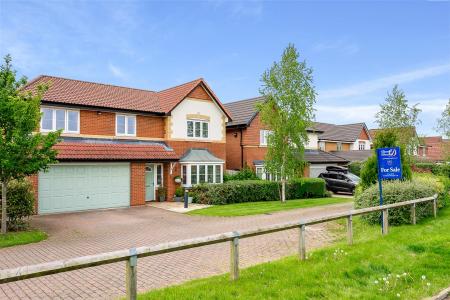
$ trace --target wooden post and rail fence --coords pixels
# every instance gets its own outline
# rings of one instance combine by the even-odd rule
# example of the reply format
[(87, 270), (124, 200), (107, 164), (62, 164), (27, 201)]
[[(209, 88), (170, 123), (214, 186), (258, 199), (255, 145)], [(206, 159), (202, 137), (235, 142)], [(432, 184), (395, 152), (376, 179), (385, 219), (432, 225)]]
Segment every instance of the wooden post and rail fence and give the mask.
[(231, 280), (237, 280), (239, 276), (239, 241), (242, 239), (297, 228), (299, 229), (299, 244), (298, 255), (301, 260), (306, 259), (306, 242), (305, 238), (306, 226), (347, 218), (347, 234), (348, 244), (353, 244), (353, 216), (383, 211), (384, 215), (383, 222), (383, 235), (388, 234), (388, 210), (400, 207), (411, 206), (411, 223), (416, 224), (416, 204), (433, 201), (433, 214), (436, 218), (437, 210), (437, 195), (434, 196), (375, 207), (353, 210), (346, 212), (333, 214), (321, 217), (274, 225), (258, 229), (224, 233), (197, 238), (164, 243), (153, 246), (147, 246), (81, 257), (10, 269), (0, 270), (0, 284), (65, 272), (124, 261), (126, 262), (126, 285), (127, 299), (137, 299), (137, 266), (138, 258), (151, 256), (225, 242), (230, 242), (231, 247), (230, 256), (230, 272)]

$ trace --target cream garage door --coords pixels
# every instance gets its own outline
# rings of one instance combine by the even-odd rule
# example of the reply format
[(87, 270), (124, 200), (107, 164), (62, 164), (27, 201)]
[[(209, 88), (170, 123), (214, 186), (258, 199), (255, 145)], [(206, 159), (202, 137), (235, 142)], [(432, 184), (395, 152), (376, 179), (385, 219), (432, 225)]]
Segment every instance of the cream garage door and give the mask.
[(321, 173), (326, 172), (326, 167), (329, 166), (337, 166), (337, 164), (310, 164), (310, 178), (315, 178), (319, 176), (320, 174)]
[(77, 211), (105, 208), (122, 207), (130, 206), (130, 167), (129, 163), (100, 163), (96, 164), (80, 163), (65, 163), (51, 166), (47, 172), (41, 172), (39, 175), (38, 187), (39, 185), (38, 213), (51, 213)]

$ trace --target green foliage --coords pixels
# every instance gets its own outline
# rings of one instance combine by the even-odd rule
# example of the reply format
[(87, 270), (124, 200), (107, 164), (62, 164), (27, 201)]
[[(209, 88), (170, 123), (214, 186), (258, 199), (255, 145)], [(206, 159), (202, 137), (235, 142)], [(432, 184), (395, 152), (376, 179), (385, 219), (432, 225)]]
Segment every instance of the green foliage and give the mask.
[[(410, 157), (406, 153), (404, 146), (398, 144), (397, 137), (394, 131), (390, 130), (385, 130), (378, 133), (374, 141), (374, 147), (375, 149), (379, 148), (400, 146), (400, 152), (402, 163), (402, 172), (404, 180), (411, 180), (412, 176), (412, 173), (410, 165)], [(373, 155), (367, 159), (362, 168), (360, 174), (361, 180), (360, 185), (363, 190), (369, 187), (378, 182), (378, 172), (376, 152), (374, 151)]]
[[(383, 182), (383, 196), (384, 204), (389, 204), (411, 200), (432, 196), (437, 193), (443, 196), (444, 189), (443, 185), (439, 181), (430, 179), (425, 180), (420, 178), (409, 181), (391, 181)], [(377, 206), (379, 205), (379, 193), (378, 186), (374, 185), (362, 192), (356, 195), (355, 200), (355, 208), (363, 208)], [(401, 208), (390, 209), (388, 215), (390, 225), (411, 224), (411, 210), (410, 206), (400, 207)], [(416, 205), (416, 218), (419, 220), (432, 215), (432, 202)], [(379, 224), (381, 212), (361, 216), (370, 224)], [(439, 202), (441, 207), (445, 205), (443, 197)]]
[(291, 43), (284, 51), (280, 62), (274, 62), (273, 66), (262, 75), (263, 86), (260, 90), (261, 95), (265, 97), (266, 101), (258, 106), (262, 123), (272, 132), (268, 137), (268, 148), (265, 160), (265, 166), (269, 173), (280, 175), (283, 187), (287, 177), (291, 178), (302, 172), (305, 165), (303, 157), (304, 153), (304, 147), (308, 142), (307, 128), (311, 125), (314, 118), (314, 106), (316, 93), (313, 84), (312, 69), (307, 66), (305, 61), (299, 62), (299, 53)]
[[(29, 216), (33, 214), (34, 210), (34, 198), (33, 189), (31, 184), (28, 180), (24, 179), (22, 180), (13, 180), (8, 183), (7, 196), (8, 201), (7, 210), (8, 218), (9, 216), (7, 227), (12, 230), (17, 230), (26, 228), (28, 224), (28, 220)], [(0, 194), (1, 192), (1, 185), (0, 187)]]
[(225, 173), (223, 178), (224, 182), (228, 181), (239, 180), (259, 180), (259, 179), (256, 174), (250, 167), (246, 166), (245, 167), (236, 173), (234, 174), (229, 174)]
[(0, 235), (0, 248), (10, 247), (14, 246), (21, 245), (38, 242), (46, 239), (48, 235), (44, 232), (39, 230), (28, 230), (30, 231), (12, 232), (2, 235)]
[(431, 162), (418, 162), (413, 165), (414, 170), (418, 172), (424, 172), (431, 173), (435, 175), (441, 175), (450, 178), (450, 164), (439, 164)]
[(165, 197), (167, 193), (167, 191), (166, 187), (162, 186), (160, 186), (159, 188), (158, 186), (157, 193), (159, 197)]
[(326, 185), (324, 180), (320, 178), (301, 178), (297, 179), (294, 179), (288, 182), (287, 189), (287, 199), (293, 199), (313, 198), (324, 197), (326, 194)]
[(349, 172), (354, 174), (358, 176), (360, 176), (363, 163), (362, 162), (358, 162), (354, 161), (356, 162), (351, 162), (348, 166), (348, 168)]
[(176, 188), (175, 192), (175, 196), (178, 197), (183, 197), (184, 193), (184, 191), (183, 187), (180, 186)]
[(417, 108), (417, 104), (409, 108), (408, 101), (404, 93), (396, 84), (390, 93), (388, 92), (385, 103), (380, 105), (380, 110), (376, 115), (376, 121), (381, 129), (386, 129), (393, 130), (400, 145), (404, 146), (415, 147), (417, 146), (419, 141), (414, 129), (420, 123), (418, 116), (421, 110)]
[[(203, 184), (193, 187), (192, 192), (194, 198), (194, 202), (205, 204), (226, 204), (246, 202), (272, 201), (279, 198), (281, 184), (277, 182), (261, 180), (246, 180), (242, 181), (231, 181), (221, 184)], [(322, 197), (326, 194), (325, 183), (322, 179), (316, 178), (303, 178), (290, 181), (287, 185), (287, 199), (295, 199), (317, 197)]]
[(437, 123), (436, 130), (440, 132), (447, 137), (450, 138), (450, 98), (446, 106), (446, 107), (442, 113), (441, 118), (439, 118)]
[(41, 116), (40, 109), (40, 100), (47, 87), (41, 86), (34, 94), (30, 92), (26, 93), (19, 90), (26, 82), (25, 78), (16, 81), (16, 72), (12, 70), (11, 61), (10, 57), (6, 55), (4, 64), (0, 68), (0, 177), (0, 181), (6, 181), (23, 177), (34, 174), (39, 171), (47, 168), (48, 164), (56, 162), (56, 151), (52, 149), (53, 145), (57, 143), (60, 132), (55, 132), (44, 135), (37, 133), (33, 133), (39, 126)]

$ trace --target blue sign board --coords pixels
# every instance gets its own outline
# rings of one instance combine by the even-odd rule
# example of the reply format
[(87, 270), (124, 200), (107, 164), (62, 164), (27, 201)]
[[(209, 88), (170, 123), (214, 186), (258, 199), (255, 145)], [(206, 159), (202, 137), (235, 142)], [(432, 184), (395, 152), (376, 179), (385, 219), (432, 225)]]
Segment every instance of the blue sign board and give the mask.
[(402, 179), (402, 169), (400, 153), (400, 147), (393, 147), (391, 148), (381, 148), (377, 149), (378, 167), (379, 180), (388, 179)]

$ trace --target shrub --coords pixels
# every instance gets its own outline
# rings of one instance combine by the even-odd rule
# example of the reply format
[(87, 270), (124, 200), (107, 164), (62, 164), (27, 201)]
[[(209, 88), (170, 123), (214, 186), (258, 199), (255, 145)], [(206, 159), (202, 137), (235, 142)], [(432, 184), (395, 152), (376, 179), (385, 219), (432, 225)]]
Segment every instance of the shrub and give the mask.
[[(442, 192), (441, 187), (438, 187), (439, 183), (436, 181), (432, 182), (418, 178), (417, 178), (411, 181), (389, 181), (383, 182), (383, 196), (384, 204), (389, 204), (411, 200), (426, 197), (432, 196), (436, 193)], [(379, 193), (377, 185), (373, 185), (362, 192), (358, 193), (355, 198), (355, 208), (361, 208), (377, 206), (379, 205)], [(406, 224), (411, 222), (411, 206), (406, 206), (389, 210), (389, 223), (393, 225)], [(416, 215), (417, 221), (426, 217), (432, 215), (432, 202), (428, 202), (426, 203), (416, 205)], [(380, 222), (381, 211), (371, 214), (363, 215), (362, 219), (366, 220), (368, 223), (375, 224)]]
[[(246, 202), (269, 201), (273, 201), (280, 198), (280, 183), (276, 182), (261, 180), (243, 180), (241, 181), (231, 181), (221, 184), (203, 184), (193, 187), (192, 192), (194, 198), (194, 202), (205, 204), (226, 204)], [(322, 179), (316, 178), (303, 178), (289, 181), (286, 191), (287, 199), (295, 199), (313, 197), (322, 197), (326, 194), (325, 183)]]
[(245, 167), (236, 173), (234, 174), (224, 174), (224, 179), (225, 183), (227, 181), (246, 180), (258, 180), (261, 178), (258, 178), (256, 174), (252, 169), (247, 166), (245, 166)]
[(435, 175), (440, 175), (445, 176), (450, 179), (450, 164), (439, 164), (431, 162), (418, 162), (413, 165), (413, 169), (417, 172), (424, 173), (431, 173)]
[(351, 162), (348, 166), (348, 171), (358, 176), (360, 176), (361, 169), (363, 164), (362, 162)]
[(183, 197), (184, 195), (184, 191), (183, 187), (180, 186), (176, 188), (175, 193), (175, 197)]
[[(7, 202), (8, 228), (12, 230), (18, 230), (26, 228), (28, 224), (28, 220), (29, 216), (33, 214), (34, 210), (34, 199), (33, 188), (31, 184), (28, 180), (24, 179), (22, 180), (13, 180), (8, 183)], [(0, 195), (1, 193), (1, 185), (0, 187)], [(1, 209), (1, 202), (0, 204), (0, 211)], [(0, 217), (1, 220), (1, 214)]]
[(298, 178), (300, 179), (295, 179), (288, 182), (287, 187), (287, 199), (292, 199), (313, 198), (324, 197), (326, 194), (326, 185), (324, 180), (320, 178)]

